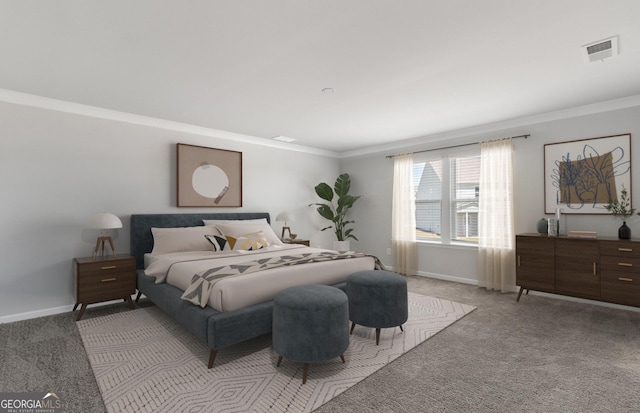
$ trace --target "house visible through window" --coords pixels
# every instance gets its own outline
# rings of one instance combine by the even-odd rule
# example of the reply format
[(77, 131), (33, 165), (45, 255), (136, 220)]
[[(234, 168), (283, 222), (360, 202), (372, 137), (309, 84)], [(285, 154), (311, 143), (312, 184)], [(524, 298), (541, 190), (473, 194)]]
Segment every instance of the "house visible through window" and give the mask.
[(454, 242), (477, 244), (478, 238), (478, 213), (480, 162), (480, 156), (478, 152), (473, 154), (453, 155), (436, 158), (415, 158), (414, 163), (414, 186), (416, 197), (416, 240), (440, 242), (447, 244)]

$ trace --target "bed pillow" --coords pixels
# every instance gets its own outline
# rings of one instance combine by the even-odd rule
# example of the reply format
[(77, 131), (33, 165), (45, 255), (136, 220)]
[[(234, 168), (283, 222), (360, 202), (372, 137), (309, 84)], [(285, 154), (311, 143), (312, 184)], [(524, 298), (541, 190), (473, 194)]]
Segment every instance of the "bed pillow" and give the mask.
[(210, 234), (217, 234), (221, 235), (215, 226), (196, 226), (194, 227), (158, 228), (151, 228), (154, 242), (152, 254), (163, 254), (175, 252), (192, 251), (211, 251), (211, 245), (204, 236)]
[(231, 236), (209, 235), (205, 235), (205, 237), (213, 247), (214, 252), (217, 251), (227, 251), (232, 250), (237, 251), (241, 250), (250, 251), (261, 249), (270, 246), (263, 232), (259, 231), (260, 232), (245, 234), (237, 237)]
[(224, 235), (208, 234), (205, 237), (213, 248), (213, 252), (226, 251), (230, 250), (229, 243)]
[(246, 234), (238, 237), (228, 236), (230, 235), (225, 236), (229, 249), (236, 251), (241, 250), (253, 251), (264, 248), (269, 246), (269, 243), (266, 238), (264, 233), (260, 230), (259, 232)]
[(216, 226), (222, 234), (236, 238), (243, 235), (262, 231), (267, 241), (271, 245), (283, 245), (282, 241), (280, 240), (266, 220), (265, 218), (258, 220), (249, 220), (243, 221), (243, 220), (223, 222), (216, 223)]

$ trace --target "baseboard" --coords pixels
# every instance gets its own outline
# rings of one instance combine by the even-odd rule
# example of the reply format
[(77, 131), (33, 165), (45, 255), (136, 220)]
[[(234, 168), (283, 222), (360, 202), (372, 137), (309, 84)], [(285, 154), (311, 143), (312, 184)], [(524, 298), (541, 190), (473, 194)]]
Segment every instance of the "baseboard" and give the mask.
[[(2, 324), (20, 321), (42, 317), (64, 313), (73, 311), (74, 305), (67, 305), (34, 311), (15, 314), (0, 317), (0, 324)], [(90, 304), (88, 308), (96, 307), (118, 303), (123, 303), (123, 299), (118, 299), (92, 304)]]
[(466, 278), (440, 274), (418, 271), (417, 275), (428, 278), (432, 278), (441, 280), (454, 282), (473, 285), (478, 285), (477, 280), (470, 279)]

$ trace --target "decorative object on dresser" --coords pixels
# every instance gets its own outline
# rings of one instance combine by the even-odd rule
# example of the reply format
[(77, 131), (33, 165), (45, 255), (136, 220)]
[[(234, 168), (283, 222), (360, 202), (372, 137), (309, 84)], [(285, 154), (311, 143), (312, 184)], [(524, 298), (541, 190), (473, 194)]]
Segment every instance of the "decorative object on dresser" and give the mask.
[[(344, 173), (338, 176), (335, 182), (333, 190), (327, 183), (321, 183), (315, 186), (315, 191), (317, 195), (329, 203), (318, 203), (310, 204), (309, 206), (316, 205), (318, 213), (324, 218), (332, 222), (332, 224), (320, 230), (333, 229), (337, 239), (337, 243), (334, 243), (334, 249), (342, 251), (349, 249), (349, 239), (353, 239), (358, 240), (352, 232), (353, 228), (347, 228), (348, 225), (356, 222), (347, 220), (346, 215), (350, 209), (361, 196), (354, 196), (349, 194), (351, 183), (349, 174)], [(337, 198), (334, 205), (334, 194)]]
[(623, 222), (618, 231), (618, 237), (621, 239), (631, 239), (631, 229), (626, 224), (626, 220), (635, 214), (636, 209), (631, 207), (631, 200), (623, 184), (621, 191), (620, 198), (613, 200), (610, 197), (609, 203), (605, 207), (613, 216), (622, 218)]
[(242, 207), (242, 152), (234, 151), (177, 143), (177, 207)]
[(101, 234), (97, 239), (97, 240), (93, 255), (93, 259), (95, 259), (101, 246), (101, 257), (104, 258), (105, 242), (108, 242), (115, 257), (116, 253), (112, 239), (109, 234), (109, 230), (123, 227), (121, 220), (115, 214), (104, 212), (94, 215), (87, 223), (85, 228), (94, 229), (101, 229)]
[(541, 218), (537, 223), (536, 228), (537, 226), (537, 232), (540, 234), (547, 234), (548, 232), (548, 222), (546, 218)]
[(517, 298), (518, 302), (523, 291), (533, 290), (625, 305), (640, 307), (640, 240), (622, 240), (614, 238), (589, 238), (549, 237), (536, 234), (518, 234), (516, 238), (516, 283), (520, 288)]
[(280, 222), (284, 222), (282, 229), (281, 239), (283, 242), (288, 238), (285, 238), (285, 231), (288, 231), (289, 235), (288, 239), (292, 240), (296, 238), (298, 234), (292, 234), (290, 228), (286, 222), (291, 222), (295, 221), (295, 217), (292, 213), (288, 211), (284, 211), (276, 216), (276, 221)]
[(616, 199), (623, 186), (630, 188), (631, 182), (631, 134), (619, 135), (563, 142), (544, 145), (544, 179), (545, 213), (553, 213), (558, 208), (564, 208), (564, 214), (607, 214), (605, 207), (612, 199)]
[(135, 310), (135, 305), (130, 296), (136, 292), (136, 262), (134, 257), (127, 255), (120, 256), (106, 257), (98, 259), (86, 257), (86, 258), (73, 258), (74, 278), (74, 292), (76, 300), (73, 311), (77, 309), (78, 305), (82, 304), (76, 320), (80, 320), (88, 304), (118, 299), (122, 299), (128, 303), (131, 308)]

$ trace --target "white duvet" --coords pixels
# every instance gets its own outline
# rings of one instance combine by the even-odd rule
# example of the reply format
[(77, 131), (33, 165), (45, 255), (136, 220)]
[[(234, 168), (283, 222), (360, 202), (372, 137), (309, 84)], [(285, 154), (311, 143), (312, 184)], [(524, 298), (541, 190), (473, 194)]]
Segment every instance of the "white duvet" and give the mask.
[[(321, 284), (330, 285), (345, 281), (348, 275), (357, 271), (374, 269), (375, 261), (371, 256), (349, 259), (281, 267), (223, 279), (216, 283), (209, 298), (208, 305), (219, 311), (231, 311), (270, 300), (280, 291), (291, 286), (310, 284)], [(145, 256), (145, 274), (156, 278), (156, 283), (165, 282), (184, 291), (190, 284), (195, 273), (215, 267), (231, 264), (237, 264), (262, 258), (307, 252), (321, 252), (326, 250), (298, 245), (273, 245), (257, 251), (236, 251), (220, 252), (198, 251)]]

